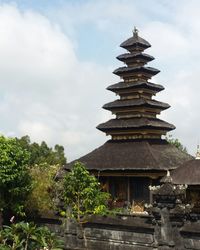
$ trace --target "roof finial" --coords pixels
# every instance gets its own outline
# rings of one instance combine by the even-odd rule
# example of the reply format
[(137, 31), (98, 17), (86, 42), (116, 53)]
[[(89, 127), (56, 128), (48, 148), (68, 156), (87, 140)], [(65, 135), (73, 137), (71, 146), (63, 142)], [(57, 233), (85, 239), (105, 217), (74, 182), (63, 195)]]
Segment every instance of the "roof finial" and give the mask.
[(171, 171), (167, 170), (167, 173), (161, 180), (162, 183), (172, 183), (172, 178), (170, 174), (170, 172)]
[(138, 37), (138, 28), (137, 30), (136, 26), (134, 26), (133, 35), (134, 37)]
[(200, 159), (200, 152), (199, 143), (197, 146), (196, 159)]

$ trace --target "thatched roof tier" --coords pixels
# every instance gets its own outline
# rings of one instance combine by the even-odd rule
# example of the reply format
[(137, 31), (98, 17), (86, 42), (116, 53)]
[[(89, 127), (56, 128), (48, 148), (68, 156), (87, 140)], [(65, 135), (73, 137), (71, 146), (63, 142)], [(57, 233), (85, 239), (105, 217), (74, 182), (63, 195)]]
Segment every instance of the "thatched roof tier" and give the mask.
[(136, 74), (140, 74), (145, 73), (151, 76), (153, 76), (159, 73), (161, 71), (152, 67), (136, 66), (133, 67), (119, 67), (118, 69), (114, 70), (114, 72), (113, 73), (119, 76), (124, 76), (125, 74), (129, 74), (133, 73)]
[(116, 57), (119, 60), (123, 62), (132, 61), (133, 63), (133, 61), (137, 62), (137, 60), (141, 60), (145, 62), (149, 62), (155, 59), (154, 58), (154, 57), (149, 55), (145, 53), (133, 53), (135, 54), (130, 53), (126, 53), (121, 55), (120, 55)]
[(119, 130), (142, 129), (154, 129), (165, 130), (169, 131), (175, 129), (175, 126), (171, 124), (156, 118), (155, 119), (151, 118), (142, 117), (138, 118), (120, 119), (112, 119), (104, 123), (98, 125), (97, 128), (102, 131), (104, 132), (108, 132), (112, 130), (121, 129)]
[(87, 169), (92, 170), (104, 171), (109, 170), (124, 170), (122, 171), (130, 170), (134, 171), (151, 170), (159, 170), (161, 171), (175, 168), (184, 162), (193, 158), (191, 156), (179, 150), (174, 146), (170, 144), (165, 140), (155, 140), (144, 140), (114, 141), (108, 141), (103, 145), (82, 157), (73, 161), (65, 166), (65, 169), (69, 169), (73, 165), (75, 161), (78, 161), (84, 163)]
[(129, 108), (129, 109), (133, 107), (148, 107), (157, 108), (161, 110), (164, 110), (169, 108), (170, 106), (169, 104), (162, 102), (156, 101), (156, 100), (140, 98), (134, 98), (136, 99), (120, 100), (116, 100), (112, 102), (108, 103), (103, 106), (104, 109), (109, 110), (115, 110), (121, 108)]
[(171, 172), (171, 175), (173, 183), (178, 184), (196, 185), (200, 185), (200, 159), (195, 159), (184, 162), (180, 167), (179, 167), (175, 170)]
[(143, 48), (143, 50), (148, 48), (151, 47), (151, 44), (147, 41), (144, 39), (140, 37), (139, 37), (137, 33), (134, 33), (132, 37), (126, 40), (122, 43), (121, 42), (120, 47), (124, 48), (130, 51), (133, 51), (138, 49), (142, 50)]
[(147, 89), (154, 90), (152, 91), (158, 92), (164, 90), (164, 87), (162, 85), (156, 84), (149, 82), (136, 82), (132, 81), (134, 82), (119, 82), (115, 84), (111, 85), (108, 88), (107, 86), (107, 90), (109, 90), (113, 92), (117, 92), (121, 90), (125, 90), (140, 89), (142, 88)]

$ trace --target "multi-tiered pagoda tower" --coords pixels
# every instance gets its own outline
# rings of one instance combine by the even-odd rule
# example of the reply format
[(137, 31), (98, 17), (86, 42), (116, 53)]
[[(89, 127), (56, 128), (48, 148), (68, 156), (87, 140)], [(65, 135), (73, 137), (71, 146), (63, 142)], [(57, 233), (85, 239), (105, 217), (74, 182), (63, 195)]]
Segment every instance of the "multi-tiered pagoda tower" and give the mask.
[[(161, 177), (165, 175), (167, 170), (177, 168), (180, 164), (192, 158), (191, 156), (179, 150), (161, 137), (175, 128), (173, 125), (157, 118), (161, 111), (170, 108), (168, 104), (154, 100), (152, 97), (157, 93), (163, 90), (163, 86), (149, 82), (150, 78), (160, 71), (151, 67), (147, 67), (146, 64), (155, 58), (142, 52), (151, 46), (148, 42), (139, 36), (136, 28), (132, 37), (121, 44), (121, 47), (127, 50), (128, 52), (117, 57), (117, 59), (125, 63), (126, 65), (115, 70), (114, 73), (122, 78), (122, 81), (108, 87), (109, 90), (117, 94), (120, 98), (115, 101), (104, 105), (103, 108), (112, 112), (117, 117), (101, 124), (97, 128), (112, 137), (106, 143), (88, 154), (76, 160), (84, 163), (90, 172), (98, 176), (104, 188), (111, 193), (113, 197), (121, 202), (130, 201), (142, 201), (147, 202), (151, 200), (148, 186), (158, 182)], [(66, 171), (75, 163), (73, 161), (65, 166)]]
[(148, 42), (138, 36), (138, 31), (135, 29), (132, 37), (125, 41), (120, 46), (128, 51), (128, 52), (117, 57), (117, 59), (125, 63), (127, 65), (116, 69), (113, 73), (121, 77), (123, 81), (108, 87), (108, 90), (115, 92), (121, 98), (113, 102), (105, 104), (103, 108), (108, 110), (115, 114), (117, 118), (112, 119), (105, 123), (99, 125), (97, 128), (104, 132), (112, 137), (112, 140), (148, 139), (159, 139), (169, 131), (174, 129), (174, 126), (155, 117), (162, 111), (170, 107), (168, 104), (154, 100), (152, 97), (158, 92), (164, 89), (163, 86), (149, 82), (149, 79), (153, 76), (160, 72), (160, 71), (155, 68), (144, 66), (155, 58), (147, 54), (143, 53), (143, 51), (151, 46)]

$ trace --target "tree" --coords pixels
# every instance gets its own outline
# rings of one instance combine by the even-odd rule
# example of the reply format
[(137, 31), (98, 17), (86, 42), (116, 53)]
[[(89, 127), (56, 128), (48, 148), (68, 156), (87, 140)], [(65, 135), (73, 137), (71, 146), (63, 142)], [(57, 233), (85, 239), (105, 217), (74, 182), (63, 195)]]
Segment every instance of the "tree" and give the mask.
[(171, 144), (173, 145), (180, 150), (186, 153), (187, 153), (187, 148), (184, 146), (182, 144), (177, 138), (173, 138), (172, 135), (167, 136), (169, 137), (166, 136), (166, 140)]
[(64, 151), (64, 147), (60, 145), (56, 144), (54, 148), (54, 155), (55, 159), (59, 160), (60, 165), (62, 165), (66, 164), (66, 159)]
[(24, 150), (28, 151), (30, 155), (29, 164), (30, 171), (29, 172), (32, 179), (32, 190), (27, 200), (26, 205), (26, 211), (28, 215), (35, 216), (45, 214), (54, 208), (54, 199), (53, 195), (55, 194), (55, 189), (57, 184), (55, 181), (55, 177), (57, 172), (60, 167), (66, 164), (66, 158), (64, 152), (64, 147), (57, 144), (55, 145), (54, 149), (48, 146), (44, 141), (39, 144), (35, 142), (31, 143), (29, 136), (25, 136), (16, 139)]
[(7, 138), (3, 136), (0, 136), (0, 209), (3, 210), (4, 218), (5, 219), (12, 214), (18, 214), (22, 212), (24, 207), (24, 203), (28, 195), (31, 190), (31, 179), (29, 173), (28, 166), (29, 158), (29, 154), (26, 150), (22, 149), (22, 148), (16, 139)]
[(64, 178), (63, 189), (64, 187), (63, 196), (64, 203), (66, 210), (69, 206), (71, 209), (71, 216), (75, 218), (80, 224), (81, 218), (89, 214), (101, 214), (106, 212), (107, 208), (106, 204), (108, 199), (110, 195), (106, 192), (102, 192), (100, 188), (100, 184), (94, 176), (90, 175), (83, 164), (77, 161), (72, 168), (71, 171), (66, 174)]
[(55, 180), (55, 176), (58, 170), (59, 166), (60, 165), (54, 165), (52, 166), (47, 164), (43, 164), (37, 165), (35, 163), (34, 167), (30, 168), (30, 173), (32, 180), (32, 190), (27, 199), (26, 204), (26, 210), (27, 214), (31, 216), (40, 215), (40, 216), (45, 214), (46, 215), (52, 211), (55, 208), (54, 199), (57, 184)]
[(11, 215), (27, 212), (31, 215), (36, 215), (45, 213), (53, 208), (53, 195), (56, 184), (55, 180), (55, 176), (60, 166), (66, 163), (66, 159), (64, 153), (64, 147), (56, 144), (54, 150), (51, 148), (43, 141), (40, 145), (37, 143), (31, 143), (29, 136), (24, 136), (19, 139), (14, 137), (13, 139), (0, 136), (0, 213), (3, 209), (4, 221), (9, 219)]
[(42, 141), (41, 144), (35, 143), (37, 142), (31, 143), (29, 136), (27, 136), (27, 135), (20, 138), (16, 138), (16, 139), (19, 143), (23, 149), (27, 150), (30, 154), (30, 158), (29, 163), (30, 166), (34, 166), (36, 164), (46, 164), (46, 163), (50, 165), (58, 165), (62, 166), (62, 165), (66, 164), (66, 158), (64, 152), (64, 147), (60, 145), (56, 144), (53, 150), (50, 146), (48, 146), (46, 142)]

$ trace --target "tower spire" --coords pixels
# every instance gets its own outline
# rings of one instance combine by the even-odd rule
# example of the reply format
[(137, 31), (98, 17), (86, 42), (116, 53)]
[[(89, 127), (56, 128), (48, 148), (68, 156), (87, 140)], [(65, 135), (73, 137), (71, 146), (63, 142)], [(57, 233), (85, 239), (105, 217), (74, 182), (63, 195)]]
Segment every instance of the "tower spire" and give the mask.
[(137, 26), (134, 26), (133, 35), (134, 37), (138, 38), (138, 34), (139, 30), (135, 27)]
[(116, 118), (110, 120), (105, 123), (100, 124), (97, 128), (102, 131), (111, 136), (113, 140), (156, 139), (159, 139), (169, 131), (175, 128), (173, 125), (161, 120), (156, 117), (160, 114), (160, 112), (170, 107), (167, 103), (157, 101), (152, 98), (155, 94), (164, 89), (161, 85), (155, 84), (150, 82), (151, 77), (161, 72), (155, 68), (146, 66), (146, 64), (154, 59), (154, 57), (142, 52), (152, 46), (149, 42), (139, 36), (138, 35), (138, 29), (134, 26), (133, 36), (123, 42), (120, 46), (129, 51), (117, 57), (117, 59), (125, 63), (126, 67), (120, 67), (113, 72), (113, 73), (121, 77), (122, 81), (116, 84), (109, 86), (107, 89), (115, 93), (119, 96), (118, 100), (105, 104), (103, 108), (112, 112), (112, 114), (116, 115)]

